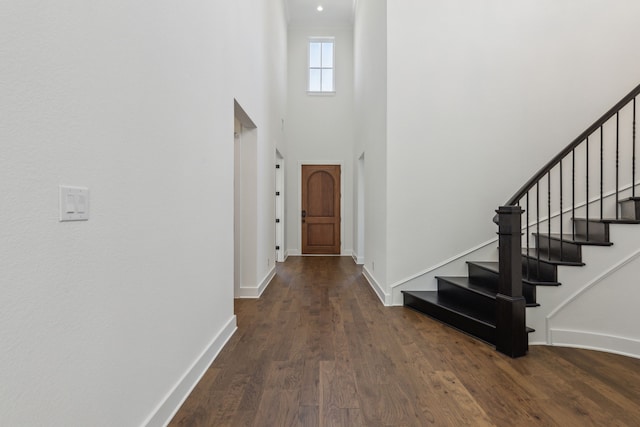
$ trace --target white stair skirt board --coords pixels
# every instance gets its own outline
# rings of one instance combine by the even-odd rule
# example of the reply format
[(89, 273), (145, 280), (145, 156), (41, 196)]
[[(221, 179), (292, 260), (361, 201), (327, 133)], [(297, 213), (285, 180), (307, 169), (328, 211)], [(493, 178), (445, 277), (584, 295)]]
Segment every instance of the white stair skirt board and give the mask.
[(467, 270), (466, 261), (475, 261), (479, 260), (488, 261), (497, 261), (498, 257), (497, 242), (497, 237), (482, 243), (472, 248), (451, 257), (441, 262), (415, 274), (395, 282), (390, 287), (392, 291), (392, 301), (391, 305), (399, 306), (403, 305), (403, 301), (402, 290), (425, 291), (435, 291), (437, 288), (435, 276), (444, 275), (459, 275), (463, 276), (467, 274)]
[(187, 370), (183, 376), (177, 382), (173, 389), (169, 392), (143, 424), (148, 427), (157, 427), (166, 426), (171, 420), (225, 345), (237, 329), (236, 315), (233, 315), (219, 333), (215, 336), (211, 342)]
[(635, 339), (601, 334), (587, 331), (580, 331), (556, 329), (551, 328), (549, 332), (550, 344), (556, 346), (580, 348), (607, 352), (640, 359), (640, 341)]

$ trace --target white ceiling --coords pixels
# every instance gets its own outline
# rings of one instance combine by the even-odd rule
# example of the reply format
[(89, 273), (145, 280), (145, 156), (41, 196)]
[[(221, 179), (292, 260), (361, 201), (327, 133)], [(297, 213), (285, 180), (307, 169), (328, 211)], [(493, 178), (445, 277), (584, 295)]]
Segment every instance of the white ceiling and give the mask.
[[(290, 25), (299, 26), (333, 26), (352, 25), (353, 21), (354, 5), (357, 0), (285, 0), (285, 4)], [(322, 5), (324, 9), (321, 13), (316, 10), (319, 5)]]

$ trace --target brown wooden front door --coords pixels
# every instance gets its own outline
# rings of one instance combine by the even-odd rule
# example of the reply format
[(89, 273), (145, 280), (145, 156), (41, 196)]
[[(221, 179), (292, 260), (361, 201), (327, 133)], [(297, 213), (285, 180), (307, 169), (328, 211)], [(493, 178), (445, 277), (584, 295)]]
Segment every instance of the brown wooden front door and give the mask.
[(340, 165), (302, 165), (302, 253), (307, 254), (340, 254), (340, 204), (341, 200), (340, 191), (340, 176), (341, 172)]

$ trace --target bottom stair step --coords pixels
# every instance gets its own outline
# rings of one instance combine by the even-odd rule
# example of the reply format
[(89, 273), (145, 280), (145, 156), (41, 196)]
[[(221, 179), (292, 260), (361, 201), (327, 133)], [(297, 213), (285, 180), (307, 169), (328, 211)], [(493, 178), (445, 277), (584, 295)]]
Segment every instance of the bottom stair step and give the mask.
[(461, 304), (453, 300), (438, 294), (438, 291), (404, 291), (404, 305), (418, 311), (483, 340), (491, 344), (495, 344), (495, 319), (491, 318), (481, 311)]
[[(448, 298), (440, 294), (436, 291), (403, 291), (404, 305), (438, 320), (464, 332), (491, 344), (495, 344), (496, 334), (495, 318), (489, 316), (484, 312), (474, 307), (462, 304), (453, 299)], [(533, 329), (527, 327), (527, 332), (533, 332)]]

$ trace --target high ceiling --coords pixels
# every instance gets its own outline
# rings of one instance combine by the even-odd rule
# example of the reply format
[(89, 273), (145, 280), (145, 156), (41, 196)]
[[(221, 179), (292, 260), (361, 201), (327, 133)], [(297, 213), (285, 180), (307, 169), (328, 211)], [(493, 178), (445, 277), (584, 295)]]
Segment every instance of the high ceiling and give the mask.
[[(297, 26), (333, 26), (352, 25), (355, 0), (285, 0), (290, 25)], [(323, 10), (320, 12), (317, 10), (318, 6), (322, 6)]]

